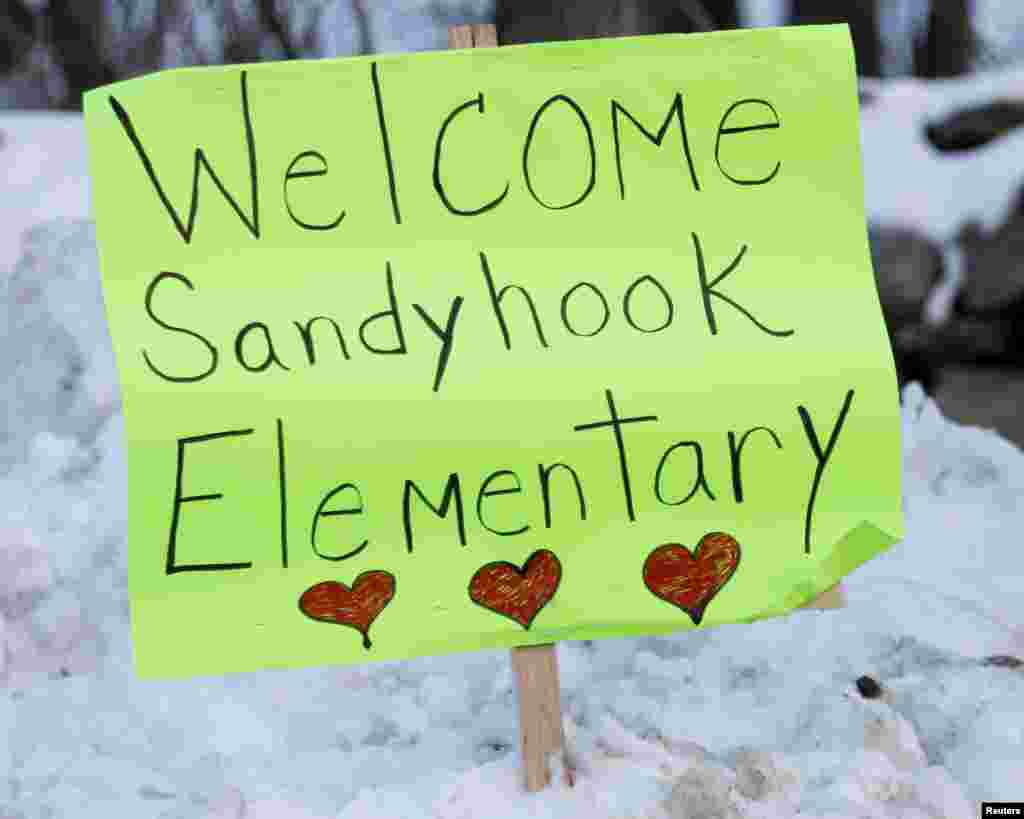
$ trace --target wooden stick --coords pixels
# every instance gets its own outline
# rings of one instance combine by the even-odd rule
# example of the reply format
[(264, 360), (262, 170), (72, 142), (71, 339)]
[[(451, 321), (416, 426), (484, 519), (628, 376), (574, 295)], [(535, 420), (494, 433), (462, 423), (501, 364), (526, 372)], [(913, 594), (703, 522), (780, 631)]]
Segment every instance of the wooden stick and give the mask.
[[(566, 781), (571, 787), (574, 783), (573, 769), (567, 756), (561, 718), (560, 693), (555, 644), (512, 648), (511, 661), (517, 680), (519, 707), (521, 754), (526, 789), (530, 792), (542, 790), (549, 784), (551, 777), (548, 761), (550, 754), (559, 754), (562, 758)], [(456, 25), (448, 29), (448, 46), (454, 49), (493, 47), (498, 46), (495, 25)], [(839, 608), (845, 605), (841, 585), (837, 585), (803, 607), (808, 608)]]
[(479, 47), (494, 47), (498, 46), (495, 26), (488, 24), (483, 25), (459, 25), (448, 27), (449, 48), (456, 49)]
[(553, 643), (533, 646), (513, 648), (511, 652), (512, 666), (517, 679), (522, 767), (527, 791), (532, 792), (544, 789), (550, 782), (549, 755), (556, 754), (562, 758), (564, 775), (568, 785), (574, 785), (573, 770), (566, 756), (560, 705), (560, 688), (557, 664), (556, 647)]
[(815, 609), (829, 609), (844, 608), (846, 604), (845, 596), (843, 592), (842, 584), (839, 583), (827, 590), (814, 600), (805, 604), (800, 608)]
[[(522, 767), (527, 792), (535, 792), (543, 789), (550, 783), (549, 754), (561, 755), (566, 781), (571, 787), (574, 783), (573, 771), (566, 756), (561, 716), (560, 695), (556, 649), (554, 644), (512, 648), (511, 663), (517, 679)], [(494, 47), (498, 46), (495, 25), (456, 25), (448, 29), (448, 46), (453, 49)]]

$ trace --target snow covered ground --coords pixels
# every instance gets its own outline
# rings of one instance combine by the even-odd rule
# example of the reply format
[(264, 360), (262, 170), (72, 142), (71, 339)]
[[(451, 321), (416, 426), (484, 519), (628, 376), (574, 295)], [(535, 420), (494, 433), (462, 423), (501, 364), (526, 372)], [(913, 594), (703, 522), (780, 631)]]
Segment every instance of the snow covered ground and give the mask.
[[(796, 612), (783, 618), (668, 637), (559, 644), (563, 703), (578, 772), (576, 785), (527, 796), (519, 787), (515, 693), (507, 652), (487, 652), (360, 667), (269, 672), (170, 682), (139, 682), (132, 676), (126, 569), (126, 478), (116, 374), (106, 332), (88, 201), (81, 122), (72, 116), (1, 114), (0, 181), (0, 512), (0, 773), (0, 817), (99, 819), (383, 819), (393, 817), (699, 817), (967, 819), (978, 815), (977, 801), (1024, 799), (1024, 666), (1011, 658), (1024, 658), (1024, 454), (995, 434), (950, 423), (914, 385), (904, 395), (904, 452), (908, 538), (848, 577), (846, 610)], [(909, 144), (886, 155), (879, 140), (908, 109), (900, 100), (939, 99), (918, 85), (891, 86), (865, 127), (868, 206), (873, 215), (926, 207), (928, 196), (944, 196), (945, 208), (924, 211), (930, 235), (948, 236), (949, 208), (997, 208), (1002, 194), (984, 197), (996, 174), (916, 173), (922, 154)], [(890, 205), (884, 162), (896, 162), (918, 195)], [(865, 674), (882, 684), (880, 697), (866, 697), (854, 683)]]

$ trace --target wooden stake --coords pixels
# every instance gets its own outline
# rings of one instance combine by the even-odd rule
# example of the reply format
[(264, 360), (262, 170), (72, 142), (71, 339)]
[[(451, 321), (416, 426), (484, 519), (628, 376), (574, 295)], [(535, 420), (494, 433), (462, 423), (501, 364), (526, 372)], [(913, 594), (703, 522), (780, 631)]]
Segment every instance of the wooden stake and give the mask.
[[(560, 694), (555, 644), (546, 644), (511, 649), (511, 662), (517, 681), (520, 726), (521, 758), (526, 790), (530, 792), (540, 791), (549, 784), (551, 777), (548, 761), (550, 754), (557, 754), (562, 758), (565, 778), (570, 787), (574, 784), (573, 772), (566, 755), (561, 717)], [(495, 25), (456, 25), (448, 29), (448, 46), (453, 49), (493, 47), (498, 46)]]
[(833, 609), (846, 607), (846, 602), (842, 584), (839, 583), (827, 590), (814, 600), (802, 606), (802, 608), (813, 609)]
[(557, 665), (556, 647), (553, 643), (511, 649), (512, 666), (517, 679), (522, 767), (527, 791), (532, 792), (544, 789), (551, 780), (549, 756), (556, 753), (562, 760), (565, 781), (571, 787), (574, 783), (573, 768), (566, 754), (560, 704), (560, 688)]
[(449, 48), (456, 49), (479, 47), (494, 47), (498, 46), (495, 26), (488, 24), (483, 25), (459, 25), (448, 27)]
[[(511, 663), (517, 679), (522, 767), (527, 791), (534, 792), (544, 789), (550, 782), (551, 776), (548, 761), (551, 754), (557, 754), (562, 757), (565, 779), (571, 787), (574, 783), (574, 774), (571, 762), (567, 757), (561, 717), (560, 694), (556, 650), (554, 643), (511, 649)], [(493, 47), (498, 46), (495, 25), (456, 25), (448, 29), (448, 46), (453, 49)], [(806, 605), (806, 608), (839, 608), (845, 605), (841, 585), (837, 585)]]

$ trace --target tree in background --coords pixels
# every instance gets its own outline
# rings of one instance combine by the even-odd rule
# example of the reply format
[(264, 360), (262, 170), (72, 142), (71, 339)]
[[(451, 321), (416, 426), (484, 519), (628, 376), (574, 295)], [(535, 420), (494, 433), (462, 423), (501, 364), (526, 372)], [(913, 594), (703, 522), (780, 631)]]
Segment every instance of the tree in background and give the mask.
[[(396, 26), (434, 28), (442, 38), (445, 25), (494, 19), (501, 43), (517, 43), (638, 34), (705, 31), (739, 26), (742, 0), (1, 0), (0, 5), (0, 107), (78, 109), (84, 91), (102, 84), (172, 66), (220, 64), (376, 52), (373, 19), (387, 48), (387, 30)], [(789, 0), (789, 23), (847, 22), (851, 26), (859, 74), (869, 77), (904, 71), (931, 78), (964, 74), (972, 65), (1004, 62), (972, 32), (969, 0)], [(886, 22), (898, 9), (919, 9), (919, 19), (900, 42), (894, 63), (890, 25)], [(323, 33), (333, 24), (335, 37), (326, 40)]]
[[(549, 0), (496, 0), (496, 19), (500, 43), (519, 43), (641, 34), (678, 33), (733, 28), (739, 24), (738, 3), (734, 0), (598, 0), (554, 3)], [(908, 32), (907, 52), (911, 55), (913, 74), (924, 77), (945, 77), (964, 74), (978, 55), (978, 41), (972, 29), (968, 0), (918, 0), (923, 16), (921, 30)], [(883, 75), (884, 52), (880, 14), (894, 10), (893, 0), (789, 0), (788, 22), (795, 24), (846, 23), (850, 25), (859, 75), (877, 77)]]
[(0, 72), (8, 73), (26, 58), (34, 43), (35, 36), (34, 17), (32, 11), (19, 0), (10, 0), (0, 12), (0, 63)]
[(556, 3), (551, 0), (496, 0), (495, 19), (499, 42), (503, 44), (514, 44), (614, 36), (696, 32), (738, 27), (739, 20), (736, 0), (610, 0)]
[(931, 78), (956, 76), (966, 73), (982, 53), (981, 44), (972, 26), (969, 0), (920, 0), (908, 3), (894, 3), (890, 0), (878, 0), (874, 3), (851, 0), (791, 0), (791, 23), (803, 24), (846, 22), (850, 25), (859, 75), (875, 77), (882, 76), (886, 59), (882, 20), (884, 14), (903, 14), (911, 17), (920, 16), (920, 21), (910, 20), (906, 46), (910, 65), (900, 67), (920, 77)]
[[(300, 3), (283, 3), (272, 0), (53, 0), (31, 3), (26, 0), (5, 0), (0, 7), (0, 72), (28, 75), (15, 102), (20, 107), (44, 107), (80, 109), (82, 92), (106, 83), (173, 66), (221, 64), (322, 56), (317, 36), (321, 14), (332, 1), (310, 0)], [(355, 26), (368, 26), (364, 0), (351, 0)], [(43, 85), (40, 70), (57, 71), (61, 82)], [(368, 31), (359, 40), (371, 51)]]
[(876, 3), (845, 0), (791, 0), (791, 10), (790, 19), (793, 24), (823, 24), (840, 22), (849, 24), (854, 45), (858, 75), (876, 77), (881, 76), (882, 60), (878, 7)]
[(927, 35), (918, 42), (914, 50), (914, 75), (932, 78), (959, 76), (968, 71), (973, 61), (981, 55), (982, 45), (973, 29), (968, 0), (941, 0), (931, 4), (927, 25)]

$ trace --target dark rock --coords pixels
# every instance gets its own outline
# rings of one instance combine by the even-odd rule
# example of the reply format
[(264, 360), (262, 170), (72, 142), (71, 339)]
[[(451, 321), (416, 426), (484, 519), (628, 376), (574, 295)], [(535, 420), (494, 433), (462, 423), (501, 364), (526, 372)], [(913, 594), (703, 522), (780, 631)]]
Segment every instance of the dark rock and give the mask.
[(860, 677), (856, 680), (856, 686), (860, 694), (866, 699), (878, 699), (882, 694), (882, 689), (879, 683), (870, 676), (865, 675)]
[(501, 738), (493, 737), (485, 740), (477, 744), (474, 748), (473, 754), (475, 760), (478, 765), (482, 765), (499, 759), (505, 756), (513, 750), (513, 746), (508, 740)]
[(913, 231), (902, 228), (879, 226), (870, 226), (869, 240), (880, 300), (891, 333), (903, 326), (920, 321), (927, 296), (942, 272), (942, 255), (940, 249), (931, 241)]
[(162, 791), (150, 785), (145, 785), (138, 789), (138, 793), (143, 799), (154, 800), (171, 800), (176, 798), (176, 794), (168, 792)]
[(924, 351), (904, 350), (894, 345), (894, 358), (899, 389), (911, 382), (918, 382), (928, 395), (933, 394), (937, 381), (937, 368)]
[(1008, 100), (998, 100), (983, 106), (961, 110), (943, 120), (929, 124), (925, 130), (926, 138), (933, 147), (942, 152), (957, 152), (970, 150), (981, 146), (1008, 133), (1011, 129), (1024, 125), (1024, 101)]
[(968, 314), (980, 314), (1013, 308), (1017, 313), (1024, 313), (1020, 306), (1024, 301), (1024, 241), (1024, 191), (1010, 211), (1010, 217), (993, 233), (986, 233), (973, 223), (965, 226), (959, 238), (965, 261), (965, 282), (958, 306)]
[(899, 349), (921, 355), (934, 366), (971, 364), (993, 366), (1017, 366), (1021, 360), (1017, 337), (1018, 333), (1011, 319), (999, 317), (988, 319), (955, 316), (941, 326), (934, 327), (923, 324), (909, 326), (898, 331), (894, 343)]
[(1006, 655), (993, 655), (985, 658), (982, 662), (983, 665), (1005, 668), (1018, 669), (1024, 666), (1024, 661), (1014, 656)]
[(944, 415), (962, 424), (993, 429), (1018, 446), (1024, 448), (1024, 415), (1020, 412), (1024, 404), (1024, 372), (990, 368), (947, 367), (941, 371), (939, 383), (935, 393), (935, 400)]
[(873, 225), (869, 229), (869, 243), (882, 310), (893, 351), (899, 387), (916, 380), (930, 393), (935, 385), (935, 364), (931, 355), (929, 334), (922, 331), (923, 310), (929, 294), (942, 274), (942, 255), (938, 247), (928, 239), (910, 230)]

